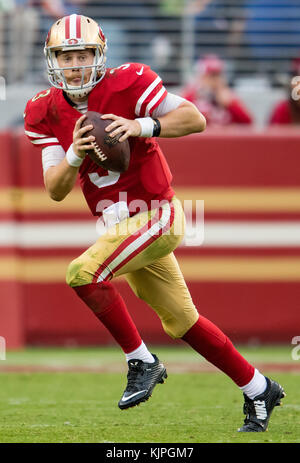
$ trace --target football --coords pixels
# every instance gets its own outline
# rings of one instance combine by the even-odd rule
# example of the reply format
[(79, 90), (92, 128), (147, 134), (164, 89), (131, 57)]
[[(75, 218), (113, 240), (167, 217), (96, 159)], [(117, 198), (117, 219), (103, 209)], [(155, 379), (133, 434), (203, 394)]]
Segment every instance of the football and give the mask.
[(86, 114), (86, 119), (82, 122), (82, 127), (89, 125), (93, 125), (93, 129), (87, 132), (84, 136), (85, 137), (92, 135), (95, 137), (95, 141), (93, 142), (94, 148), (93, 150), (88, 150), (87, 153), (94, 162), (101, 167), (106, 170), (117, 172), (124, 172), (128, 169), (130, 158), (130, 148), (128, 140), (121, 142), (118, 141), (122, 134), (112, 138), (104, 129), (113, 121), (110, 119), (101, 119), (101, 114), (93, 111), (88, 111)]

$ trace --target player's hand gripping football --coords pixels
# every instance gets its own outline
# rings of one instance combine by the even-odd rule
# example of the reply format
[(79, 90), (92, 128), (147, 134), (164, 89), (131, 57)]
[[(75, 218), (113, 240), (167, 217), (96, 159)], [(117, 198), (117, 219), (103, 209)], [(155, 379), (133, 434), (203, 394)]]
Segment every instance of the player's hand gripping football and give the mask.
[(133, 136), (131, 137), (136, 137), (140, 136), (141, 130), (141, 126), (136, 120), (132, 120), (128, 119), (112, 114), (105, 114), (100, 117), (103, 119), (111, 119), (114, 121), (107, 126), (105, 130), (110, 133), (109, 134), (112, 138), (122, 133), (122, 135), (119, 139), (119, 143), (125, 141), (128, 137)]
[(87, 137), (84, 137), (84, 134), (90, 130), (94, 128), (91, 124), (84, 127), (80, 127), (82, 123), (86, 117), (86, 115), (82, 115), (76, 122), (73, 132), (73, 149), (76, 155), (82, 158), (85, 158), (87, 150), (93, 149), (93, 145), (90, 144), (95, 141), (95, 137), (91, 135)]

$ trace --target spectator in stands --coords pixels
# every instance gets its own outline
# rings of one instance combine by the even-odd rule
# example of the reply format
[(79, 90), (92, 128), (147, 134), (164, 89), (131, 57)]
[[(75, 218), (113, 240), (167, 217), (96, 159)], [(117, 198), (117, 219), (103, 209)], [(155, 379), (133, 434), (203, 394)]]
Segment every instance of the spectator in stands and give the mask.
[(282, 101), (276, 104), (271, 114), (270, 121), (270, 125), (293, 125), (300, 124), (300, 59), (295, 59), (292, 65), (293, 75), (291, 78), (287, 89), (288, 93), (288, 97)]
[(207, 55), (197, 63), (196, 75), (192, 82), (183, 89), (182, 96), (195, 104), (199, 111), (205, 115), (208, 126), (209, 125), (248, 124), (252, 124), (252, 117), (248, 111), (230, 88), (225, 77), (224, 66), (224, 62), (214, 55)]

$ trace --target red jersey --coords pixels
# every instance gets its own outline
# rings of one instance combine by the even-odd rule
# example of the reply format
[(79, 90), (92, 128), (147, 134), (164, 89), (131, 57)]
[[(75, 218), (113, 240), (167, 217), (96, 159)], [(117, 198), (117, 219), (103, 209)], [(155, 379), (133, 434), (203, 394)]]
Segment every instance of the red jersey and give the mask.
[(271, 125), (280, 124), (287, 125), (292, 124), (292, 116), (290, 104), (289, 100), (285, 100), (280, 102), (275, 106), (270, 118), (270, 123)]
[[(85, 158), (79, 170), (80, 185), (89, 207), (94, 215), (101, 215), (103, 208), (107, 206), (107, 200), (115, 203), (121, 200), (126, 200), (131, 214), (138, 212), (136, 208), (141, 200), (149, 208), (153, 200), (170, 200), (174, 194), (171, 184), (172, 176), (166, 160), (155, 138), (129, 137), (129, 141), (131, 154), (129, 167), (127, 171), (123, 173), (110, 172), (103, 169), (94, 163), (89, 156)], [(113, 69), (107, 69), (104, 77), (88, 95), (88, 110), (104, 114), (111, 113), (129, 119), (140, 117), (151, 116), (155, 108), (163, 101), (167, 94), (160, 77), (145, 64), (135, 63), (129, 63)], [(53, 145), (61, 145), (66, 152), (73, 141), (73, 131), (76, 120), (83, 115), (66, 99), (62, 89), (51, 88), (38, 94), (28, 102), (25, 111), (25, 131), (31, 142), (37, 147), (42, 148)]]
[(235, 95), (227, 107), (220, 106), (210, 94), (208, 97), (201, 95), (197, 88), (191, 86), (182, 92), (182, 97), (192, 102), (205, 117), (208, 125), (223, 125), (223, 126), (231, 124), (252, 124), (252, 118), (240, 100)]

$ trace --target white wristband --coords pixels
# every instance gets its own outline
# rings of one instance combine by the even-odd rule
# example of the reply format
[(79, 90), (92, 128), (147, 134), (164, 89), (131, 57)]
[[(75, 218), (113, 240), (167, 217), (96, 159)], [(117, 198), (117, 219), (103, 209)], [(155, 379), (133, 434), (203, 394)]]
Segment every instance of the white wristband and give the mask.
[(66, 159), (69, 165), (75, 167), (79, 167), (82, 163), (84, 159), (76, 155), (73, 149), (73, 144), (71, 144), (66, 154)]
[(154, 122), (152, 118), (150, 117), (146, 117), (144, 118), (140, 118), (134, 119), (140, 124), (141, 128), (141, 134), (138, 136), (143, 137), (151, 137), (153, 136)]

